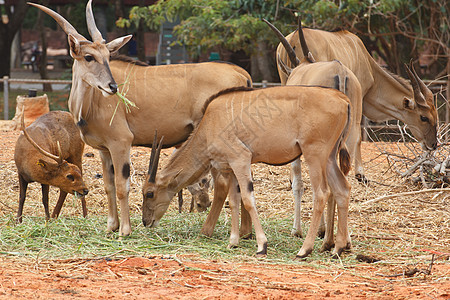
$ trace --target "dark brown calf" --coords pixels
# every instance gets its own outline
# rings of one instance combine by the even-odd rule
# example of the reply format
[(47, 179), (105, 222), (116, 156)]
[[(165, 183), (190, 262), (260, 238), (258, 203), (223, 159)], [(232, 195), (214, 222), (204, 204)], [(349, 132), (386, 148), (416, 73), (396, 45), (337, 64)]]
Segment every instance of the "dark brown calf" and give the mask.
[(42, 199), (45, 211), (46, 219), (50, 218), (48, 205), (49, 185), (54, 186), (60, 189), (59, 199), (52, 213), (52, 218), (58, 217), (62, 206), (68, 193), (81, 197), (83, 216), (87, 216), (87, 210), (84, 196), (89, 192), (82, 178), (82, 158), (84, 147), (84, 143), (70, 113), (61, 111), (52, 111), (40, 117), (26, 129), (22, 121), (22, 126), (24, 134), (20, 135), (16, 143), (14, 158), (18, 170), (20, 191), (19, 206), (17, 216), (17, 221), (22, 223), (22, 215), (28, 183), (35, 182), (41, 183), (42, 187)]

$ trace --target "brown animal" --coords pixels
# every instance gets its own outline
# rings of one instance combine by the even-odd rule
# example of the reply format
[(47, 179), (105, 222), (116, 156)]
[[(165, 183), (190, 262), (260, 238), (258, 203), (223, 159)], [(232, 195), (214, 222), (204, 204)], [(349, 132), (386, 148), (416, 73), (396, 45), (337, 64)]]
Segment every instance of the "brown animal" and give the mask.
[[(209, 175), (202, 178), (197, 182), (193, 184), (188, 186), (187, 188), (191, 195), (191, 201), (190, 205), (189, 212), (193, 212), (195, 207), (196, 212), (203, 212), (207, 210), (211, 206), (211, 202), (209, 198), (209, 192), (211, 176)], [(182, 192), (181, 190), (178, 194), (179, 211), (181, 214), (183, 203), (183, 199)]]
[[(280, 60), (277, 62), (283, 67), (283, 71), (289, 74), (285, 85), (315, 85), (329, 87), (339, 90), (347, 95), (350, 100), (352, 108), (352, 121), (348, 138), (346, 142), (351, 157), (354, 162), (355, 168), (355, 174), (359, 174), (360, 179), (364, 180), (364, 173), (360, 151), (361, 138), (362, 100), (361, 85), (353, 72), (337, 60), (316, 62), (309, 50), (302, 34), (301, 21), (299, 17), (298, 29), (301, 47), (303, 52), (303, 59), (299, 59), (290, 45), (280, 31), (269, 22), (264, 20), (279, 38), (283, 46), (289, 49), (290, 60), (294, 63), (295, 68), (291, 69)], [(298, 236), (302, 236), (301, 221), (301, 199), (303, 192), (303, 185), (301, 175), (301, 160), (297, 159), (291, 164), (292, 168), (292, 185), (295, 201), (294, 223), (292, 234)], [(332, 224), (334, 213), (334, 204), (330, 204), (328, 210), (329, 224)], [(323, 236), (325, 233), (325, 225), (322, 218), (319, 235)], [(326, 237), (327, 243), (333, 243), (329, 239), (330, 231)], [(331, 231), (333, 226), (328, 227)]]
[(41, 183), (42, 189), (42, 200), (45, 211), (46, 219), (50, 218), (48, 203), (49, 199), (49, 186), (54, 186), (60, 189), (59, 199), (52, 213), (52, 218), (57, 218), (68, 193), (81, 197), (83, 216), (86, 217), (87, 213), (85, 198), (88, 192), (82, 177), (82, 157), (84, 148), (84, 144), (81, 139), (79, 131), (73, 121), (73, 117), (70, 113), (61, 111), (52, 111), (41, 116), (27, 128), (25, 128), (22, 116), (23, 135), (20, 135), (16, 143), (15, 148), (14, 159), (18, 170), (20, 191), (19, 206), (17, 216), (17, 221), (22, 223), (22, 215), (28, 183), (35, 182)]
[[(298, 32), (303, 32), (305, 40), (316, 61), (328, 61), (337, 60), (347, 67), (354, 73), (361, 85), (363, 101), (362, 106), (362, 114), (373, 121), (379, 122), (392, 119), (397, 119), (408, 125), (414, 136), (427, 150), (434, 150), (437, 146), (437, 128), (438, 118), (437, 111), (433, 103), (433, 97), (432, 93), (418, 76), (412, 67), (412, 72), (408, 71), (411, 84), (399, 76), (392, 74), (381, 68), (369, 54), (361, 40), (355, 35), (345, 30), (334, 32), (303, 28), (303, 31), (297, 30), (285, 37), (294, 50), (294, 54), (280, 43), (277, 49), (278, 69), (282, 84), (286, 84), (289, 75), (284, 69), (283, 65), (293, 68), (297, 63), (295, 56), (302, 60), (304, 56)], [(356, 173), (356, 177), (362, 175)]]
[[(319, 87), (288, 86), (256, 90), (241, 88), (225, 90), (210, 98), (203, 118), (189, 139), (172, 157), (169, 163), (156, 175), (159, 153), (158, 149), (152, 157), (148, 177), (143, 187), (143, 225), (152, 227), (156, 226), (166, 211), (172, 198), (179, 190), (195, 181), (212, 168), (229, 177), (232, 182), (230, 192), (230, 205), (232, 213), (232, 226), (230, 238), (230, 246), (237, 246), (239, 239), (239, 221), (238, 210), (241, 197), (244, 205), (250, 216), (255, 228), (257, 244), (257, 254), (265, 255), (267, 251), (267, 239), (260, 224), (256, 210), (251, 172), (251, 164), (261, 162), (274, 165), (282, 165), (290, 162), (302, 155), (309, 166), (314, 199), (314, 206), (311, 225), (304, 243), (297, 256), (304, 257), (311, 253), (325, 202), (330, 196), (334, 197), (338, 206), (338, 229), (334, 253), (339, 254), (351, 244), (348, 233), (347, 221), (350, 186), (345, 177), (350, 167), (349, 156), (344, 144), (350, 124), (350, 104), (348, 98), (342, 93), (333, 89)], [(338, 166), (336, 159), (339, 150), (341, 170)]]
[[(425, 148), (432, 149), (436, 147), (436, 135), (437, 117), (435, 108), (432, 101), (432, 95), (417, 75), (411, 65), (412, 72), (406, 66), (412, 85), (414, 98), (404, 92), (411, 90), (406, 81), (381, 69), (368, 54), (364, 47), (357, 37), (345, 31), (335, 35), (326, 32), (304, 29), (315, 37), (324, 36), (331, 39), (329, 44), (341, 47), (331, 50), (329, 45), (316, 53), (312, 54), (305, 39), (299, 17), (298, 28), (295, 36), (299, 38), (296, 44), (298, 51), (294, 50), (286, 38), (269, 22), (265, 21), (280, 39), (280, 45), (277, 51), (277, 59), (280, 77), (286, 85), (310, 84), (334, 87), (343, 91), (348, 96), (352, 104), (352, 125), (347, 143), (350, 153), (355, 165), (355, 175), (358, 180), (365, 183), (369, 182), (364, 175), (361, 154), (361, 134), (360, 125), (363, 113), (369, 117), (377, 114), (375, 120), (396, 118), (408, 123), (418, 138), (422, 137)], [(294, 227), (292, 232), (296, 235), (301, 235), (300, 218), (301, 197), (303, 190), (303, 185), (301, 179), (301, 163), (299, 159), (292, 164), (293, 176), (293, 188), (295, 200)], [(316, 61), (314, 57), (321, 57), (325, 59), (329, 57), (344, 57), (344, 52), (351, 48), (354, 54), (357, 50), (361, 52), (359, 63), (353, 60), (351, 65), (358, 71), (370, 64), (371, 75), (361, 73), (359, 79), (365, 81), (360, 83), (354, 73), (339, 61)], [(334, 203), (329, 203), (327, 217), (327, 230), (324, 243), (333, 243), (328, 237), (332, 234), (334, 215)], [(291, 69), (281, 58), (283, 48), (289, 59)], [(394, 102), (404, 96), (404, 107)], [(312, 42), (317, 48), (317, 43), (323, 46), (320, 39)], [(389, 87), (393, 89), (392, 94), (385, 94)], [(380, 83), (386, 84), (386, 90), (376, 84)], [(362, 100), (362, 85), (366, 91)], [(324, 57), (323, 52), (334, 55)], [(326, 227), (321, 226), (320, 235)], [(353, 58), (347, 56), (347, 63)], [(297, 56), (301, 49), (302, 56)], [(368, 84), (373, 84), (369, 89)]]
[[(152, 146), (153, 135), (156, 129), (159, 135), (165, 137), (164, 147), (172, 147), (185, 141), (201, 118), (203, 105), (210, 96), (226, 88), (251, 85), (251, 76), (239, 66), (223, 63), (209, 63), (156, 66), (144, 66), (136, 62), (120, 60), (110, 60), (110, 56), (127, 43), (131, 36), (121, 37), (106, 43), (95, 24), (90, 0), (86, 7), (86, 16), (88, 29), (93, 41), (89, 41), (77, 32), (71, 24), (56, 12), (38, 4), (30, 4), (39, 8), (54, 18), (67, 34), (70, 48), (70, 55), (74, 58), (72, 84), (68, 105), (86, 143), (100, 151), (106, 192), (108, 199), (108, 212), (107, 231), (119, 230), (121, 236), (129, 235), (131, 231), (128, 198), (130, 183), (130, 150), (132, 146)], [(125, 105), (119, 102), (119, 98), (114, 96), (119, 88), (122, 93), (135, 107)], [(119, 219), (116, 198), (120, 203), (121, 223)]]

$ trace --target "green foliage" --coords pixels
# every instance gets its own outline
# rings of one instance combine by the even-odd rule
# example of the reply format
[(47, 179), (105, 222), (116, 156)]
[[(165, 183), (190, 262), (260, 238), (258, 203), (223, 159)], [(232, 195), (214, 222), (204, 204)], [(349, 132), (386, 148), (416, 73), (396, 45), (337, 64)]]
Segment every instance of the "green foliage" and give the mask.
[(172, 21), (178, 18), (182, 22), (174, 30), (180, 41), (194, 54), (216, 47), (234, 51), (243, 49), (249, 54), (256, 53), (258, 44), (262, 41), (273, 47), (279, 42), (274, 35), (260, 19), (266, 18), (286, 34), (295, 30), (297, 21), (294, 13), (299, 13), (305, 26), (326, 30), (346, 29), (361, 37), (371, 53), (383, 59), (396, 73), (402, 68), (402, 63), (419, 56), (419, 51), (426, 49), (437, 57), (437, 70), (444, 70), (448, 56), (450, 41), (448, 7), (445, 0), (410, 1), (406, 0), (358, 0), (339, 1), (321, 0), (317, 1), (307, 0), (264, 1), (260, 0), (167, 0), (158, 2), (152, 6), (132, 9), (128, 19), (118, 21), (119, 26), (137, 25), (140, 19), (144, 19), (146, 24), (151, 28), (157, 30), (166, 19)]
[(269, 41), (273, 46), (278, 42), (272, 32), (268, 30), (267, 25), (260, 19), (265, 18), (275, 23), (276, 26), (285, 32), (290, 32), (292, 28), (287, 29), (285, 24), (290, 24), (294, 17), (290, 11), (280, 6), (277, 13), (277, 1), (245, 0), (222, 1), (218, 0), (170, 0), (168, 1), (161, 1), (149, 7), (134, 7), (130, 12), (128, 20), (120, 20), (116, 25), (124, 27), (138, 24), (140, 19), (144, 19), (147, 26), (152, 29), (157, 30), (165, 20), (173, 21), (178, 18), (182, 20), (180, 25), (175, 28), (175, 32), (183, 44), (194, 53), (216, 47), (220, 47), (234, 51), (242, 49), (248, 53), (256, 52), (256, 43), (262, 41)]

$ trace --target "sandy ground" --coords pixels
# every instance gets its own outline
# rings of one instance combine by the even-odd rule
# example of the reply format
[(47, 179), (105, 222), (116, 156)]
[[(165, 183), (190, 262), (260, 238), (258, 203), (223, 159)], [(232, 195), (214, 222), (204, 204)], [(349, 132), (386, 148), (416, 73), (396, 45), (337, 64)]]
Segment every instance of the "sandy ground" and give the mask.
[[(414, 198), (400, 197), (393, 203), (376, 204), (363, 209), (360, 204), (381, 195), (406, 191), (405, 186), (397, 182), (382, 158), (377, 156), (377, 149), (370, 144), (363, 144), (363, 154), (368, 176), (375, 182), (382, 183), (364, 187), (351, 178), (352, 200), (349, 222), (354, 240), (378, 239), (393, 249), (426, 249), (414, 258), (423, 262), (415, 266), (419, 271), (410, 277), (401, 275), (407, 268), (400, 257), (389, 257), (389, 250), (382, 254), (377, 247), (367, 253), (384, 259), (389, 263), (371, 264), (364, 262), (348, 267), (338, 263), (333, 267), (316, 262), (316, 267), (307, 267), (284, 264), (272, 264), (253, 258), (247, 258), (241, 261), (206, 260), (196, 255), (169, 256), (162, 255), (147, 257), (115, 257), (111, 259), (94, 260), (78, 259), (44, 261), (15, 258), (0, 254), (0, 299), (65, 299), (78, 298), (101, 299), (329, 299), (366, 299), (450, 299), (450, 263), (447, 256), (441, 256), (434, 264), (430, 275), (420, 274), (429, 267), (431, 252), (449, 253), (448, 200), (445, 194), (436, 196), (422, 195)], [(254, 167), (255, 181), (255, 191), (261, 217), (291, 214), (291, 193), (289, 186), (289, 167), (273, 167), (258, 165)], [(6, 130), (3, 122), (0, 127), (1, 143), (0, 161), (1, 187), (0, 206), (4, 212), (17, 209), (18, 185), (12, 151), (19, 132)], [(101, 173), (98, 155), (90, 147), (86, 147), (85, 152), (95, 153), (93, 157), (86, 157), (83, 165), (86, 179), (90, 184), (89, 209), (91, 214), (105, 214), (105, 197), (101, 179), (95, 179), (97, 174)], [(140, 184), (148, 163), (148, 149), (134, 148), (132, 154), (134, 172), (130, 200), (132, 213), (137, 211), (140, 199)], [(36, 205), (28, 202), (24, 214), (43, 215), (42, 204), (36, 201)], [(63, 209), (63, 214), (81, 215), (81, 208)], [(307, 200), (304, 206), (305, 212), (303, 220), (308, 221), (311, 205)], [(441, 218), (429, 214), (424, 208), (429, 207), (432, 203), (437, 203), (433, 208)], [(40, 187), (36, 184), (29, 192), (39, 200)], [(162, 158), (164, 163), (171, 151), (166, 149)], [(309, 187), (306, 182), (306, 198), (311, 197)], [(307, 168), (305, 168), (305, 181), (307, 181)], [(381, 275), (400, 275), (392, 277), (386, 277)], [(56, 198), (56, 191), (50, 197)], [(266, 198), (273, 200), (266, 204)], [(362, 249), (352, 249), (356, 252)], [(419, 231), (426, 227), (426, 231)]]

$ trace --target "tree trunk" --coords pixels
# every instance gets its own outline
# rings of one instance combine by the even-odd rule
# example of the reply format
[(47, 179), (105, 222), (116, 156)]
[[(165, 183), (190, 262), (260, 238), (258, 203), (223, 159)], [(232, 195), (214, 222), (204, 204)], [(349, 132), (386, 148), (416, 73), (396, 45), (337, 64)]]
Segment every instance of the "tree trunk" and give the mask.
[[(115, 5), (115, 19), (117, 20), (121, 18), (125, 18), (125, 11), (123, 3), (123, 0), (116, 0), (114, 1)], [(116, 27), (116, 31), (118, 32), (119, 36), (124, 36), (128, 33), (127, 32), (126, 28), (122, 28)], [(128, 52), (128, 47), (123, 47), (119, 49), (119, 53), (122, 54), (126, 55)]]
[(254, 55), (254, 59), (252, 59), (252, 63), (256, 61), (262, 81), (263, 80), (267, 80), (268, 82), (272, 82), (274, 81), (273, 72), (273, 68), (271, 68), (271, 61), (269, 55), (269, 51), (266, 42), (262, 41), (260, 41), (257, 45), (257, 51)]
[[(139, 25), (137, 29), (136, 39), (137, 47), (137, 55), (139, 60), (145, 62), (146, 62), (145, 39), (145, 23), (143, 19), (141, 18), (139, 22)], [(139, 0), (139, 4), (140, 8), (145, 6), (145, 1), (143, 0)]]
[[(40, 9), (38, 13), (37, 23), (37, 27), (40, 33), (40, 42), (42, 47), (42, 51), (40, 54), (39, 66), (39, 71), (41, 79), (47, 79), (49, 78), (48, 74), (47, 65), (48, 60), (47, 57), (47, 39), (45, 29), (43, 25), (43, 16), (44, 14)], [(52, 88), (51, 84), (47, 83), (43, 83), (43, 91), (46, 92), (51, 92)], [(49, 0), (44, 0), (46, 1), (42, 1), (42, 5), (46, 6), (47, 7), (49, 3)]]
[[(25, 16), (26, 10), (28, 7), (25, 0), (19, 0), (15, 3), (13, 12), (11, 12), (11, 5), (4, 5), (4, 9), (8, 16), (8, 22), (4, 23), (3, 21), (0, 21), (0, 59), (0, 78), (3, 78), (5, 76), (10, 76), (11, 53), (11, 47), (13, 39), (18, 30), (19, 30)], [(0, 83), (0, 89), (3, 90), (3, 83)]]

